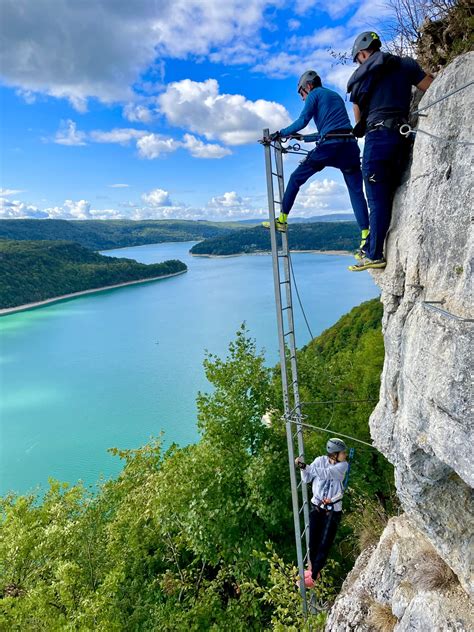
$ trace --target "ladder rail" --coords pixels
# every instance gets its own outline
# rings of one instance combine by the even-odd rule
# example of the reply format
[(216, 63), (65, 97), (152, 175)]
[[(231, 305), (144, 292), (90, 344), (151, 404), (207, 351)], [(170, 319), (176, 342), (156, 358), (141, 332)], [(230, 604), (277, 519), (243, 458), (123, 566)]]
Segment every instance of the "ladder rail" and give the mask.
[[(302, 415), (298, 382), (298, 374), (296, 354), (296, 346), (295, 329), (291, 283), (291, 265), (289, 251), (288, 234), (283, 232), (282, 240), (284, 278), (289, 281), (285, 284), (288, 309), (286, 314), (288, 322), (289, 334), (288, 338), (290, 353), (290, 361), (291, 377), (293, 389), (294, 405), (294, 413), (296, 417), (297, 424), (297, 440), (298, 454), (304, 461), (304, 444), (303, 427), (298, 425), (298, 421), (302, 421)], [(283, 201), (284, 190), (283, 154), (281, 150), (281, 143), (276, 142), (275, 157), (276, 170), (279, 175), (278, 182), (280, 201)], [(306, 538), (305, 538), (307, 550), (309, 550), (309, 515), (308, 492), (306, 485), (302, 486), (303, 513), (304, 523)]]
[[(295, 447), (292, 424), (296, 416), (297, 421), (302, 421), (298, 384), (292, 296), (291, 289), (291, 273), (289, 260), (288, 241), (286, 233), (282, 233), (282, 252), (279, 253), (275, 222), (276, 202), (281, 206), (284, 191), (283, 165), (281, 144), (276, 141), (274, 151), (276, 172), (273, 170), (271, 144), (264, 143), (271, 246), (278, 335), (285, 424), (286, 430), (295, 536), (300, 592), (302, 599), (302, 608), (305, 619), (308, 613), (308, 601), (304, 578), (304, 565), (309, 556), (309, 510), (307, 486), (297, 482), (295, 463)], [(286, 345), (287, 336), (289, 341), (291, 384), (293, 388), (294, 407), (290, 409), (290, 402)], [(297, 446), (298, 456), (304, 457), (303, 427), (297, 424)], [(303, 522), (303, 532), (301, 531), (299, 487), (301, 487)], [(273, 178), (274, 174), (277, 178), (277, 186), (279, 201), (276, 201)], [(286, 306), (283, 305), (282, 290), (284, 284), (286, 289)], [(285, 333), (284, 320), (284, 313), (286, 313), (289, 331)], [(282, 282), (279, 259), (283, 258), (283, 280)], [(306, 552), (303, 557), (303, 533), (305, 537)], [(264, 138), (268, 138), (270, 130), (264, 129), (263, 134)]]

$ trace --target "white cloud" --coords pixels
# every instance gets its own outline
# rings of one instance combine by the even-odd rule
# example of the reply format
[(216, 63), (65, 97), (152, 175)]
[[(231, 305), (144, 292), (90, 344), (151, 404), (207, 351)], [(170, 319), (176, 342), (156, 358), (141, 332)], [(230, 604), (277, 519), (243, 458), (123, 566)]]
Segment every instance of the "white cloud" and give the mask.
[(306, 186), (302, 188), (297, 198), (292, 212), (295, 216), (308, 217), (314, 216), (322, 213), (347, 212), (351, 212), (350, 200), (345, 185), (330, 178), (324, 178), (321, 180), (311, 180)]
[(181, 81), (169, 84), (165, 92), (159, 98), (160, 107), (170, 124), (188, 129), (203, 135), (209, 140), (216, 139), (230, 145), (238, 145), (255, 142), (261, 137), (263, 128), (280, 129), (290, 121), (288, 113), (284, 107), (277, 103), (263, 100), (251, 101), (241, 95), (219, 94), (219, 83), (214, 79), (198, 82), (186, 79)]
[(62, 207), (53, 207), (44, 209), (44, 211), (48, 213), (48, 217), (52, 219), (58, 218), (65, 219), (93, 219), (94, 217), (91, 213), (90, 202), (83, 200), (75, 201), (66, 199)]
[(214, 208), (242, 208), (244, 205), (244, 200), (234, 191), (229, 192), (225, 192), (222, 196), (217, 196), (212, 198), (208, 205), (209, 207)]
[[(190, 134), (184, 134), (183, 141), (158, 134), (132, 128), (117, 128), (110, 130), (93, 130), (88, 133), (78, 130), (75, 122), (71, 120), (61, 121), (60, 127), (53, 139), (55, 143), (69, 146), (80, 145), (85, 145), (89, 142), (119, 144), (126, 147), (132, 141), (136, 143), (138, 154), (141, 158), (154, 159), (181, 149), (186, 149), (194, 157), (204, 159), (217, 159), (232, 154), (231, 150), (218, 144), (206, 143)], [(117, 188), (125, 185), (108, 185)]]
[(110, 188), (127, 188), (131, 185), (124, 183), (117, 183), (108, 185)]
[(84, 111), (88, 97), (95, 97), (105, 102), (133, 101), (133, 86), (147, 69), (157, 67), (163, 73), (161, 61), (167, 57), (183, 59), (190, 55), (203, 55), (253, 40), (263, 26), (268, 26), (265, 11), (269, 6), (281, 4), (281, 0), (227, 0), (137, 0), (133, 2), (113, 2), (106, 0), (71, 2), (67, 0), (57, 0), (52, 10), (46, 10), (44, 4), (35, 0), (2, 0), (2, 31), (0, 57), (3, 79), (6, 84), (20, 89), (27, 98), (34, 98), (34, 93), (43, 93), (61, 98), (67, 98), (76, 109)]
[(347, 64), (349, 65), (338, 65), (333, 68), (327, 73), (326, 78), (328, 82), (332, 85), (336, 86), (344, 93), (346, 92), (347, 88), (348, 79), (353, 73), (355, 69), (353, 65)]
[(141, 197), (144, 202), (148, 205), (154, 207), (168, 207), (173, 205), (169, 196), (169, 192), (160, 188), (156, 188), (148, 193), (143, 194)]
[(100, 143), (117, 143), (123, 145), (127, 145), (132, 140), (140, 139), (148, 133), (146, 131), (129, 128), (117, 128), (107, 131), (96, 130), (91, 131), (89, 136), (91, 140)]
[(381, 20), (393, 14), (393, 9), (391, 9), (388, 3), (383, 0), (363, 0), (358, 6), (357, 10), (348, 23), (349, 27), (358, 27), (362, 30), (372, 30), (374, 27), (374, 22), (380, 23)]
[(180, 147), (180, 143), (171, 138), (164, 137), (158, 134), (150, 133), (145, 135), (137, 141), (137, 147), (140, 157), (149, 159), (153, 159), (165, 154), (176, 151)]
[(43, 219), (48, 217), (48, 212), (40, 210), (37, 206), (27, 204), (17, 200), (10, 200), (6, 198), (0, 198), (0, 218), (5, 219), (11, 219), (32, 218)]
[(55, 143), (70, 146), (77, 146), (86, 145), (85, 140), (86, 136), (85, 132), (78, 131), (75, 122), (69, 119), (67, 120), (61, 120), (59, 129), (56, 134), (54, 141)]
[(26, 192), (23, 190), (13, 189), (1, 188), (0, 186), (0, 196), (6, 196), (17, 195), (15, 194)]
[(184, 137), (183, 147), (185, 147), (193, 157), (206, 159), (207, 158), (212, 159), (221, 158), (232, 153), (233, 152), (229, 149), (217, 144), (205, 143), (191, 134), (185, 134)]
[(125, 219), (132, 220), (155, 219), (196, 219), (221, 220), (230, 219), (235, 220), (253, 218), (266, 217), (267, 210), (258, 206), (254, 206), (250, 198), (243, 198), (236, 191), (226, 192), (219, 196), (212, 197), (207, 204), (200, 206), (191, 206), (172, 200), (168, 191), (160, 188), (156, 188), (141, 195), (141, 205), (129, 201), (118, 204), (118, 208), (94, 209), (89, 201), (85, 200), (74, 201), (70, 199), (64, 201), (61, 205), (43, 208), (31, 204), (27, 204), (17, 200), (13, 201), (6, 198), (0, 198), (0, 218), (24, 218), (82, 220), (99, 219)]
[(288, 23), (288, 29), (291, 31), (295, 31), (299, 29), (301, 25), (301, 23), (299, 20), (295, 19), (289, 19), (287, 25)]
[(154, 112), (148, 107), (144, 105), (129, 103), (124, 107), (123, 112), (123, 117), (132, 122), (149, 123), (153, 120), (154, 116)]

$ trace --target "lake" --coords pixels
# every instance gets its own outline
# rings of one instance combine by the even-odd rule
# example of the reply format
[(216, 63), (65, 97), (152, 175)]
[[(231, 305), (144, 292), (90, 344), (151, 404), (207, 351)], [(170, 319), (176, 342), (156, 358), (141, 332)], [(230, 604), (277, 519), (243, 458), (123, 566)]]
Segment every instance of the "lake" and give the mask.
[[(175, 442), (184, 445), (197, 439), (195, 398), (197, 391), (209, 389), (202, 366), (206, 350), (223, 356), (243, 320), (260, 348), (265, 348), (267, 364), (272, 365), (278, 361), (278, 350), (271, 259), (267, 254), (226, 258), (195, 258), (187, 253), (194, 242), (158, 244), (108, 251), (107, 255), (132, 258), (147, 264), (175, 258), (185, 262), (190, 269), (186, 274), (156, 282), (103, 292), (0, 318), (0, 493), (47, 490), (49, 476), (72, 483), (82, 480), (90, 486), (102, 475), (106, 478), (117, 475), (123, 463), (105, 451), (108, 447), (137, 448), (164, 430), (165, 445)], [(313, 332), (316, 336), (354, 306), (379, 294), (369, 274), (351, 274), (346, 267), (354, 260), (349, 256), (294, 253), (293, 264), (300, 294)], [(297, 346), (307, 343), (310, 337), (295, 299)]]

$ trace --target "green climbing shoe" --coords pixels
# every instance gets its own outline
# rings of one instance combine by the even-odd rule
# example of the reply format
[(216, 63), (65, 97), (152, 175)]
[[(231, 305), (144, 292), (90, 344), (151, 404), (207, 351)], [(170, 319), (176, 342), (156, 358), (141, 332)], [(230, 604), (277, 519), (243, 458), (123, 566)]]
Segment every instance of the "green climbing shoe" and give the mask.
[(386, 260), (384, 259), (372, 260), (366, 257), (364, 257), (357, 263), (348, 267), (348, 271), (361, 271), (369, 269), (382, 269), (386, 267)]
[(369, 229), (365, 229), (361, 231), (361, 241), (359, 246), (359, 250), (363, 250), (365, 245), (366, 245), (367, 239), (369, 235), (370, 231)]
[(364, 250), (360, 249), (358, 249), (354, 254), (355, 259), (359, 261), (364, 260), (362, 259), (366, 258), (366, 254)]
[[(287, 232), (288, 224), (285, 220), (285, 222), (281, 222), (280, 219), (276, 219), (278, 220), (275, 220), (275, 226), (277, 231), (280, 232)], [(263, 222), (262, 225), (265, 228), (270, 229), (270, 222)]]

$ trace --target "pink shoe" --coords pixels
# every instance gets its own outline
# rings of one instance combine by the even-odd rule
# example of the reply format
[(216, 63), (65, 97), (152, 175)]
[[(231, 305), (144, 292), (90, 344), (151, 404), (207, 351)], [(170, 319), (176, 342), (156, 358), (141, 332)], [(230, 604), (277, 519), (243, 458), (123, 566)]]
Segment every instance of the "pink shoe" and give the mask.
[(314, 586), (314, 581), (312, 578), (311, 572), (310, 570), (306, 570), (304, 574), (306, 588), (313, 588)]

